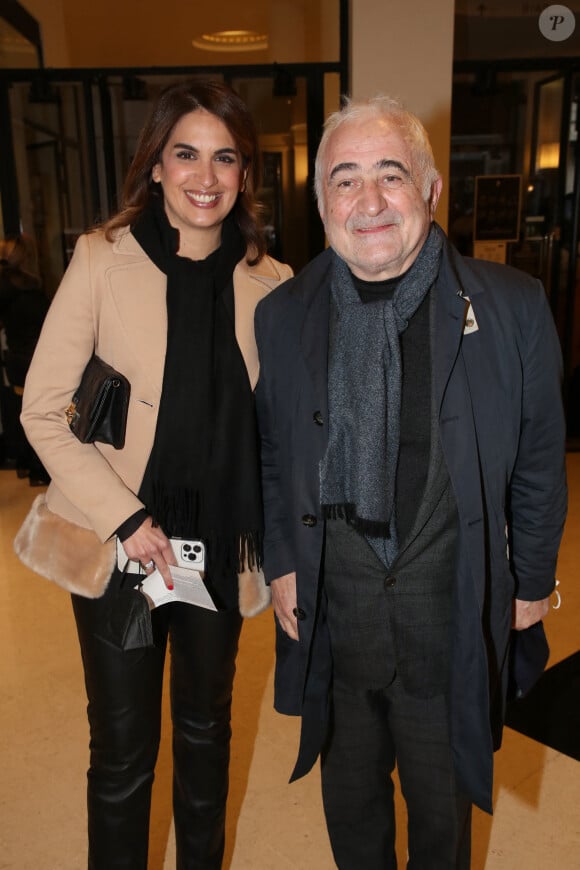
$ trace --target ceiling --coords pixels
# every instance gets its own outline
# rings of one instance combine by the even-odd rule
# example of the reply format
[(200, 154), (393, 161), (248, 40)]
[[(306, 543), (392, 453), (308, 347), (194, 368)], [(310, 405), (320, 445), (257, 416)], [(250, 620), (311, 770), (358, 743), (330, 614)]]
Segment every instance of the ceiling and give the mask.
[[(136, 0), (61, 0), (59, 21), (64, 21), (64, 43), (68, 54), (67, 63), (51, 64), (72, 67), (190, 66), (319, 62), (333, 62), (339, 59), (339, 0), (225, 0), (221, 4), (167, 0)], [(549, 43), (539, 33), (537, 18), (550, 3), (530, 0), (456, 0), (455, 59), (485, 58), (480, 45), (491, 44), (491, 54), (498, 58), (552, 54), (580, 54), (580, 0), (567, 0), (566, 6), (574, 12), (578, 23), (573, 37), (565, 43)], [(267, 37), (267, 45), (256, 51), (209, 51), (193, 46), (203, 35), (225, 30), (247, 30)], [(12, 28), (0, 18), (0, 67), (37, 66), (35, 50)], [(48, 33), (48, 21), (43, 20), (40, 26)], [(54, 19), (53, 27), (61, 27)]]

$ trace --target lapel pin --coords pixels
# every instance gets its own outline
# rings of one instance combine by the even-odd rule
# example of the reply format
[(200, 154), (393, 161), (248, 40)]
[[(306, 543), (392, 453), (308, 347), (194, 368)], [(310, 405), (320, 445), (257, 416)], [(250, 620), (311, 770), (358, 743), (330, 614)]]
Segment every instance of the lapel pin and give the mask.
[(465, 317), (464, 324), (463, 334), (467, 335), (472, 333), (478, 331), (479, 327), (474, 313), (473, 308), (468, 296), (461, 296), (465, 301), (469, 302)]

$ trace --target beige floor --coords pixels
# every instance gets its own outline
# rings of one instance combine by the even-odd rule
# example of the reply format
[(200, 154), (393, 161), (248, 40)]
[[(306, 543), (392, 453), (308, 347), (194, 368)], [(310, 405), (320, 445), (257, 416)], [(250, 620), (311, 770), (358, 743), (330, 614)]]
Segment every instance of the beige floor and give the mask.
[[(5, 470), (0, 474), (0, 870), (82, 870), (85, 866), (85, 773), (87, 757), (84, 689), (69, 600), (61, 590), (23, 568), (12, 552), (11, 540), (37, 491)], [(289, 787), (287, 783), (297, 743), (297, 721), (272, 713), (272, 618), (270, 612), (244, 624), (234, 704), (234, 729), (226, 868), (237, 870), (326, 870), (334, 867), (323, 822), (317, 772)], [(475, 812), (473, 870), (572, 870), (580, 867), (580, 769), (577, 762), (507, 729), (505, 740), (496, 762), (495, 811), (494, 818)], [(570, 513), (559, 565), (563, 603), (561, 610), (550, 615), (547, 626), (554, 664), (579, 648), (580, 590), (577, 583), (578, 543), (580, 536), (580, 453), (569, 454)], [(152, 815), (150, 870), (174, 868), (170, 798), (170, 732), (166, 716)], [(404, 813), (401, 807), (399, 865), (404, 868)]]

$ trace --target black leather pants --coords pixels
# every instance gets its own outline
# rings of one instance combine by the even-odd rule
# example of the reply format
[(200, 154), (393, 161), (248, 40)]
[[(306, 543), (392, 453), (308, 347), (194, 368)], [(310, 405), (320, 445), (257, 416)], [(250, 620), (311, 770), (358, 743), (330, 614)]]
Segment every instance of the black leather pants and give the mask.
[(106, 611), (110, 590), (99, 600), (72, 597), (84, 667), (90, 729), (90, 767), (88, 773), (88, 794), (89, 870), (146, 870), (151, 792), (160, 736), (162, 682), (166, 647), (169, 637), (171, 657), (170, 690), (173, 727), (174, 784), (174, 815), (177, 851), (177, 870), (219, 870), (222, 864), (228, 779), (231, 699), (237, 649), (242, 619), (237, 611), (210, 612), (187, 604), (167, 604), (153, 612), (155, 647), (122, 652), (95, 636)]

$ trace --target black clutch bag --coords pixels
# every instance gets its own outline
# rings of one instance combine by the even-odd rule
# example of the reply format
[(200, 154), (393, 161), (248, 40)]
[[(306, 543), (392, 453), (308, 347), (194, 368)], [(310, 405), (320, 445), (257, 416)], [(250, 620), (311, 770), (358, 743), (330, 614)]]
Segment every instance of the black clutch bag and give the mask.
[(130, 384), (127, 378), (94, 354), (86, 367), (81, 380), (65, 413), (71, 430), (81, 442), (87, 443), (96, 441), (112, 445), (117, 449), (124, 447), (127, 415), (130, 392)]

